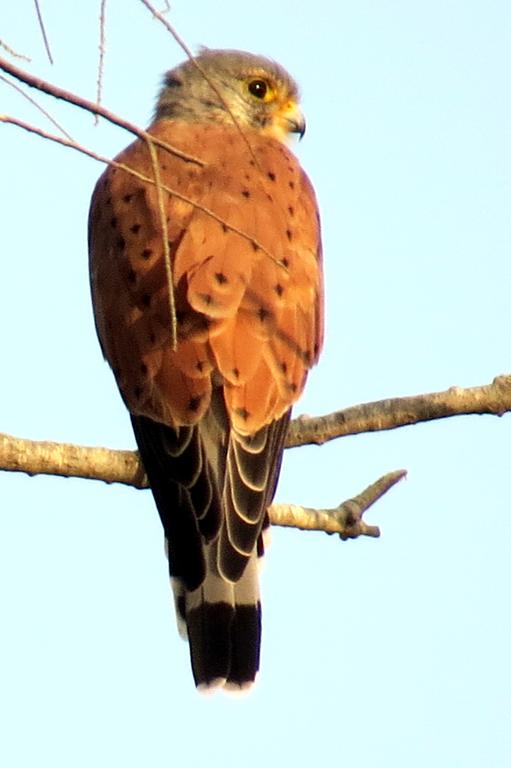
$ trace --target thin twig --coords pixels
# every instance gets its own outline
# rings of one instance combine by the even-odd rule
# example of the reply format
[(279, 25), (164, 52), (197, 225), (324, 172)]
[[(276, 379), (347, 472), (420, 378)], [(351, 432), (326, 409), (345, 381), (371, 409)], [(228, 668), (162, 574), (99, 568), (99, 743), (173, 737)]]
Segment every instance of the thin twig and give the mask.
[(405, 470), (397, 470), (384, 475), (356, 496), (331, 509), (320, 510), (291, 504), (280, 504), (270, 507), (271, 520), (273, 524), (305, 530), (320, 530), (331, 534), (336, 533), (344, 540), (356, 538), (362, 535), (375, 538), (380, 537), (380, 529), (376, 526), (366, 524), (362, 518), (365, 511), (371, 506), (407, 474)]
[[(154, 185), (154, 180), (121, 163), (101, 155), (75, 142), (48, 133), (37, 127), (9, 115), (0, 115), (0, 122), (13, 125), (34, 134), (80, 152), (98, 161), (122, 170), (149, 184)], [(276, 265), (285, 270), (285, 266), (256, 239), (227, 221), (208, 208), (175, 190), (165, 185), (161, 185), (161, 189), (199, 210), (229, 230), (250, 242), (254, 248), (258, 249), (272, 260)], [(147, 132), (147, 138), (154, 141), (157, 145), (166, 148), (164, 144)]]
[(143, 4), (153, 15), (158, 20), (162, 23), (196, 68), (218, 98), (231, 119), (247, 147), (257, 167), (261, 170), (258, 159), (243, 129), (220, 90), (201, 65), (196, 58), (193, 52), (162, 13), (155, 8), (149, 0), (140, 0)]
[[(99, 26), (100, 30), (99, 55), (97, 81), (96, 103), (99, 105), (102, 99), (103, 73), (104, 73), (104, 59), (106, 51), (106, 0), (101, 0)], [(99, 117), (96, 113), (95, 118), (96, 125), (99, 121)]]
[(168, 295), (169, 309), (171, 321), (171, 344), (174, 351), (177, 349), (177, 321), (175, 301), (173, 275), (170, 250), (168, 236), (168, 230), (167, 219), (163, 195), (163, 190), (157, 153), (154, 145), (149, 139), (147, 143), (150, 154), (154, 177), (154, 183), (156, 188), (157, 200), (162, 238), (163, 253), (168, 291)]
[(27, 62), (31, 62), (31, 58), (29, 56), (17, 52), (4, 41), (0, 39), (0, 47), (4, 49), (8, 53), (15, 58), (23, 60)]
[[(128, 121), (118, 116), (114, 113), (97, 104), (35, 76), (17, 67), (5, 59), (0, 57), (0, 69), (33, 88), (78, 107), (93, 114), (99, 115), (111, 123), (118, 126), (139, 137), (146, 140), (148, 135), (147, 131)], [(153, 142), (167, 151), (185, 161), (203, 167), (207, 164), (201, 159), (185, 153), (158, 139), (152, 138)]]
[(53, 65), (54, 61), (51, 52), (49, 42), (47, 35), (38, 0), (34, 0), (38, 20), (49, 61)]
[(0, 79), (19, 93), (37, 109), (65, 136), (72, 142), (74, 142), (73, 137), (54, 119), (50, 113), (49, 113), (34, 99), (19, 86), (14, 82), (0, 75)]

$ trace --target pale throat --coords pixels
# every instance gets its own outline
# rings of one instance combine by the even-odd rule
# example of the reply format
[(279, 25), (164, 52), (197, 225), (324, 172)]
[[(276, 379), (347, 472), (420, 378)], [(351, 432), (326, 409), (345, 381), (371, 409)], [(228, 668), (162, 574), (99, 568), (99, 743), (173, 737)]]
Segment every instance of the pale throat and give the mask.
[(259, 129), (260, 134), (266, 136), (273, 138), (287, 146), (292, 145), (294, 137), (289, 130), (289, 123), (284, 119), (279, 119), (277, 116), (276, 118)]

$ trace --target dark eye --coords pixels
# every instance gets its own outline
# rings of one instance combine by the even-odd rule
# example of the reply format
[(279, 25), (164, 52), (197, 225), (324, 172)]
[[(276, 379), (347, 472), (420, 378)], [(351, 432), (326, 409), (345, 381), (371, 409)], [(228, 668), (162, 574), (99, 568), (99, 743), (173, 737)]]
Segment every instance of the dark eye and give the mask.
[(267, 93), (268, 89), (267, 83), (263, 80), (259, 79), (256, 79), (249, 82), (248, 89), (252, 95), (259, 99), (264, 99)]

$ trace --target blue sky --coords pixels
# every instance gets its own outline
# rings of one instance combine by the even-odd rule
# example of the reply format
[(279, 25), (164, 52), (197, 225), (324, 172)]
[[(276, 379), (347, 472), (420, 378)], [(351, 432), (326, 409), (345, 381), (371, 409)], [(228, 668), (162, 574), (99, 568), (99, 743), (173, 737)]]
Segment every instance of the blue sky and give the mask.
[[(367, 518), (382, 527), (382, 539), (342, 542), (330, 536), (275, 529), (263, 577), (264, 621), (262, 672), (256, 688), (245, 698), (199, 697), (192, 686), (187, 647), (176, 634), (158, 518), (149, 493), (74, 480), (0, 474), (0, 603), (3, 612), (0, 639), (0, 764), (7, 766), (169, 766), (175, 763), (254, 767), (271, 760), (302, 766), (507, 768), (511, 762), (511, 699), (509, 579), (511, 520), (511, 416), (453, 419), (287, 451), (277, 498), (313, 506), (333, 506), (392, 469), (407, 468), (410, 476), (376, 505)], [(327, 294), (327, 335), (323, 357), (296, 412), (319, 414), (372, 399), (483, 384), (510, 370), (511, 280), (509, 205), (511, 186), (511, 7), (506, 0), (394, 0), (308, 3), (261, 0), (249, 9), (235, 1), (174, 0), (169, 18), (190, 45), (240, 48), (272, 56), (288, 68), (301, 85), (309, 129), (297, 152), (316, 188), (322, 212)], [(0, 430), (25, 437), (118, 447), (134, 447), (128, 418), (96, 342), (89, 300), (85, 226), (91, 191), (103, 167), (89, 159), (3, 125), (1, 142), (3, 291), (0, 307), (4, 369), (0, 391)], [(143, 125), (149, 122), (161, 74), (184, 58), (177, 45), (137, 1), (111, 2), (108, 10), (104, 105)], [(31, 1), (2, 8), (2, 39), (33, 58), (31, 71), (91, 98), (95, 96), (98, 3), (41, 3), (56, 65), (47, 64)], [(48, 99), (44, 102), (78, 140), (109, 156), (132, 140), (127, 134)], [(1, 110), (41, 124), (41, 119), (20, 96), (1, 83)]]

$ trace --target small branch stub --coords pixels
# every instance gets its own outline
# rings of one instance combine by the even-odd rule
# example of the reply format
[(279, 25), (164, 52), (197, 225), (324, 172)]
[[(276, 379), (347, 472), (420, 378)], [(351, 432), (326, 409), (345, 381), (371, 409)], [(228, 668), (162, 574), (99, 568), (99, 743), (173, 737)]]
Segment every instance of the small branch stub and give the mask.
[(320, 530), (332, 534), (337, 533), (342, 540), (357, 538), (361, 535), (376, 538), (380, 537), (380, 529), (376, 526), (365, 523), (363, 515), (377, 500), (398, 482), (406, 476), (406, 470), (398, 470), (384, 475), (356, 496), (342, 503), (335, 508), (322, 510), (307, 508), (296, 505), (284, 504), (272, 505), (269, 510), (270, 518), (273, 524), (305, 530)]

